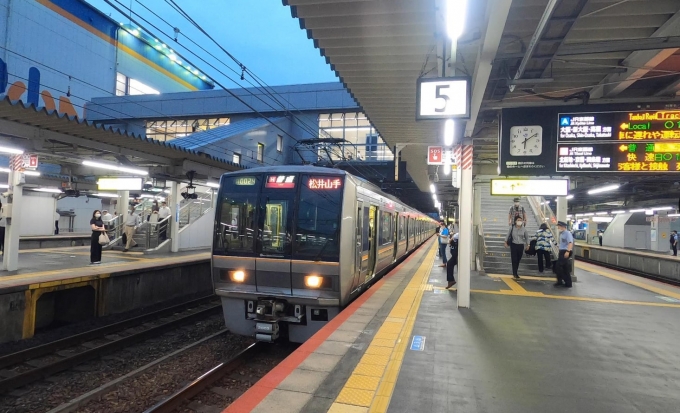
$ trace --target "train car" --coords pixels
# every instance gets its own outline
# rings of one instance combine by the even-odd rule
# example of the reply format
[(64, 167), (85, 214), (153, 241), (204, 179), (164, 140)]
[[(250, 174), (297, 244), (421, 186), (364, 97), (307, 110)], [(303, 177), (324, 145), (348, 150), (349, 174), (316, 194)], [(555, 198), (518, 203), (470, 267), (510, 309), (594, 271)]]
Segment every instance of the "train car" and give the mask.
[(375, 185), (341, 170), (308, 166), (273, 166), (246, 170), (224, 174), (221, 179), (216, 209), (212, 261), (213, 281), (216, 294), (221, 298), (227, 328), (235, 334), (253, 336), (262, 341), (273, 341), (280, 337), (295, 342), (304, 342), (340, 312), (343, 308), (392, 267), (435, 233), (436, 221), (382, 192)]

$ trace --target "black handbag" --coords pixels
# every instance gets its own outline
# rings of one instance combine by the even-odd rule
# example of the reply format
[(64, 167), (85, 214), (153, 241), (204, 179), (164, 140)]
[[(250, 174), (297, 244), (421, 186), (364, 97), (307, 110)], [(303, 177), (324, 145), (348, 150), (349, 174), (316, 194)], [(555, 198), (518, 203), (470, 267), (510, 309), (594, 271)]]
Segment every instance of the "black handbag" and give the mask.
[(513, 228), (511, 228), (506, 240), (506, 243), (509, 245), (513, 244), (512, 243), (512, 236)]

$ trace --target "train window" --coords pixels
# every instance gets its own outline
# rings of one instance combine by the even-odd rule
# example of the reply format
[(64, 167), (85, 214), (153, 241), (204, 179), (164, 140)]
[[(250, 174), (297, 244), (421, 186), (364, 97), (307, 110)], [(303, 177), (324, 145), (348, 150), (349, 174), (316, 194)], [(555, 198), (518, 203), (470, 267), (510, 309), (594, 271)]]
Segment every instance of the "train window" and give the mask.
[(384, 211), (380, 211), (380, 233), (379, 244), (384, 245), (393, 242), (393, 214), (389, 212)]
[(260, 178), (255, 176), (244, 177), (237, 176), (225, 178), (223, 181), (218, 202), (213, 248), (215, 254), (235, 254), (254, 253), (255, 223), (255, 208), (258, 196), (258, 191), (260, 187)]
[(369, 236), (372, 229), (368, 227), (371, 225), (370, 218), (370, 212), (369, 207), (363, 207), (363, 222), (364, 228), (362, 238), (362, 251), (368, 251), (370, 246), (369, 241)]
[(402, 241), (406, 239), (406, 233), (404, 225), (404, 220), (406, 219), (402, 216), (400, 216), (399, 219), (399, 240)]
[(297, 228), (293, 253), (296, 260), (327, 261), (338, 261), (339, 254), (340, 219), (342, 200), (342, 184), (319, 187), (310, 183), (310, 179), (318, 179), (318, 177), (303, 176), (301, 181), (299, 202), (297, 210)]
[(266, 255), (290, 255), (290, 224), (292, 220), (292, 212), (293, 197), (278, 196), (276, 197), (267, 196), (262, 199), (263, 204), (261, 208), (264, 213), (264, 218), (262, 227), (261, 248), (261, 254)]

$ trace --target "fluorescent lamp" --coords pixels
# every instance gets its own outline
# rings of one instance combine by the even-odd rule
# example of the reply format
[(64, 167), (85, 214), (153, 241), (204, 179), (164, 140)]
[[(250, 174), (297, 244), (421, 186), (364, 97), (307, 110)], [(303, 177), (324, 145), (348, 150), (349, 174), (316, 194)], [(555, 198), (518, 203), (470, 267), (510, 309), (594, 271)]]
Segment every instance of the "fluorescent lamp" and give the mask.
[(675, 208), (673, 207), (658, 207), (656, 208), (651, 208), (652, 211), (657, 211), (672, 210)]
[(624, 210), (618, 210), (616, 211), (611, 211), (611, 214), (619, 214), (627, 212)]
[(41, 187), (37, 188), (31, 188), (31, 190), (39, 192), (54, 193), (62, 193), (62, 190), (57, 188)]
[(596, 222), (611, 222), (613, 221), (613, 217), (595, 217), (591, 219), (593, 220), (591, 221)]
[(0, 167), (0, 172), (4, 173), (8, 173), (12, 171), (8, 168)]
[(206, 186), (213, 188), (218, 188), (220, 187), (219, 183), (212, 182), (208, 182), (207, 181)]
[(452, 119), (448, 119), (445, 121), (444, 128), (444, 144), (448, 147), (453, 145), (454, 141), (454, 127), (455, 123)]
[(594, 215), (606, 215), (609, 213), (607, 212), (599, 212)]
[(86, 166), (94, 167), (104, 169), (112, 170), (134, 174), (139, 175), (148, 175), (147, 171), (139, 169), (126, 167), (104, 163), (92, 161), (83, 161), (82, 164)]
[(589, 216), (593, 216), (596, 214), (592, 213), (586, 213), (584, 214), (582, 215), (587, 217)]
[(617, 190), (620, 186), (619, 184), (611, 184), (613, 185), (608, 185), (603, 187), (592, 189), (588, 191), (588, 194), (591, 195), (600, 193), (605, 192)]
[(645, 214), (650, 216), (654, 215), (654, 211), (650, 209), (651, 210), (645, 210)]
[[(669, 214), (666, 216), (671, 217), (680, 217), (680, 213), (677, 213), (673, 214)], [(0, 187), (2, 187), (1, 185)]]
[(446, 5), (446, 20), (447, 34), (452, 41), (457, 41), (463, 32), (466, 15), (466, 0), (447, 0)]
[(436, 189), (433, 183), (430, 184), (430, 190), (432, 194), (433, 192), (433, 195), (436, 191)]
[(9, 187), (9, 185), (7, 184), (0, 184), (0, 188), (4, 189), (8, 189)]
[(574, 198), (574, 195), (572, 194), (568, 195), (567, 194), (566, 199), (569, 200)]
[(98, 188), (100, 191), (113, 190), (124, 191), (122, 190), (133, 191), (137, 191), (142, 190), (142, 180), (139, 178), (100, 178), (97, 182)]
[(106, 193), (93, 193), (95, 194), (91, 194), (91, 196), (99, 197), (112, 198), (117, 198), (120, 196), (116, 194)]
[(633, 213), (645, 212), (645, 209), (634, 209), (636, 210), (631, 210), (628, 212)]
[(23, 150), (19, 149), (2, 146), (0, 146), (0, 151), (1, 153), (18, 154), (23, 154), (24, 152)]
[(41, 174), (40, 172), (36, 171), (23, 171), (24, 174), (30, 176), (40, 176)]

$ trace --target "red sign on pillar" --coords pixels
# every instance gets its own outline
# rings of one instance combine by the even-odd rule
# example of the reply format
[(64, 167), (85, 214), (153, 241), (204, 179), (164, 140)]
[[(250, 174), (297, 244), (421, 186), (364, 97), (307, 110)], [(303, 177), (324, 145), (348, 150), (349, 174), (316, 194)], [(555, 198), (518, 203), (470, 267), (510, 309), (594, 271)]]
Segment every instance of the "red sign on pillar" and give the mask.
[(443, 148), (440, 146), (428, 146), (428, 160), (427, 165), (443, 165)]

